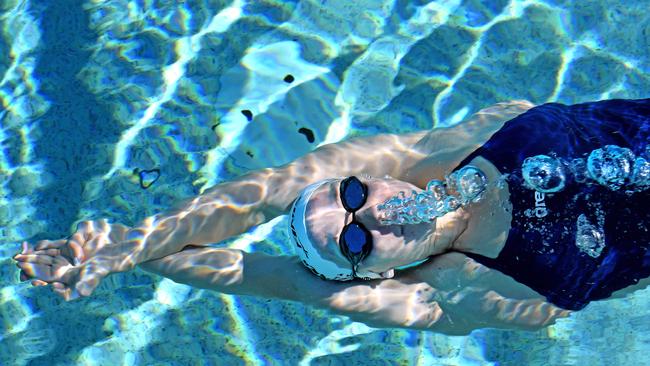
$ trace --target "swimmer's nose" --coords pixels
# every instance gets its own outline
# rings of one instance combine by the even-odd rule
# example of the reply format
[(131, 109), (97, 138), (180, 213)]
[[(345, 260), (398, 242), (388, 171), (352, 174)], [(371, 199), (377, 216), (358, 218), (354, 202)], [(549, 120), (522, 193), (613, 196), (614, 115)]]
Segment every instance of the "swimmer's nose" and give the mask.
[(361, 210), (357, 212), (355, 216), (357, 220), (363, 224), (367, 229), (371, 230), (380, 227), (379, 222), (379, 212), (376, 205), (371, 205), (361, 209)]
[(379, 233), (379, 235), (384, 235), (391, 234), (395, 236), (400, 236), (404, 235), (404, 229), (403, 225), (394, 224), (390, 225), (380, 225), (380, 215), (379, 211), (376, 206), (365, 208), (360, 211), (356, 213), (356, 219), (360, 222), (370, 231)]

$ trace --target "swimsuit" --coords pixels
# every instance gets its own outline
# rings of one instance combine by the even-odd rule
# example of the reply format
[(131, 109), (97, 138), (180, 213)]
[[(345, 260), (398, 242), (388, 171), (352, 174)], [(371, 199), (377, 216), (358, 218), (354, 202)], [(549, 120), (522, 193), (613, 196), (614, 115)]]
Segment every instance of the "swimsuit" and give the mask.
[[(650, 144), (650, 99), (638, 100), (611, 100), (569, 106), (553, 103), (536, 107), (509, 121), (482, 146), (465, 159), (458, 167), (464, 166), (477, 156), (482, 156), (494, 164), (500, 172), (506, 174), (513, 208), (511, 227), (504, 247), (496, 259), (470, 253), (464, 253), (477, 261), (510, 276), (546, 297), (548, 301), (564, 309), (575, 310), (584, 308), (590, 301), (608, 298), (615, 291), (629, 286), (650, 275), (650, 190), (626, 193), (625, 187), (615, 191), (599, 184), (568, 179), (563, 190), (555, 193), (541, 193), (525, 186), (520, 170), (525, 158), (540, 155), (548, 155), (563, 159), (586, 158), (592, 151), (610, 144), (628, 148), (637, 156), (642, 156)], [(595, 236), (604, 235), (599, 240), (605, 245), (590, 251), (580, 247), (579, 227), (594, 229)]]

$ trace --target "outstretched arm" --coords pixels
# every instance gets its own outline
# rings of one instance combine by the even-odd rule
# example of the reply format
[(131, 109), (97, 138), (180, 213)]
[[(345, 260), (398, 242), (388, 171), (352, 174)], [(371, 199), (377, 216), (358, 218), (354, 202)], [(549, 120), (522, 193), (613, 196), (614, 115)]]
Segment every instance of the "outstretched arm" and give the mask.
[(205, 247), (187, 249), (159, 260), (143, 263), (140, 268), (192, 286), (232, 294), (242, 294), (295, 301), (329, 310), (375, 327), (399, 327), (430, 330), (453, 335), (467, 334), (475, 329), (487, 327), (518, 329), (537, 329), (553, 323), (557, 318), (567, 316), (570, 312), (554, 307), (533, 291), (497, 271), (491, 270), (459, 253), (449, 253), (433, 258), (429, 263), (401, 273), (394, 279), (375, 281), (363, 281), (343, 282), (321, 280), (304, 268), (295, 256), (272, 256), (260, 253), (248, 253), (238, 250)]
[(249, 253), (238, 250), (206, 247), (195, 247), (157, 260), (143, 263), (139, 266), (145, 270), (194, 287), (207, 289), (229, 294), (248, 295), (294, 301), (320, 308), (328, 309), (337, 314), (349, 316), (353, 319), (377, 327), (404, 327), (436, 330), (442, 332), (446, 331), (437, 325), (439, 319), (443, 317), (440, 307), (430, 299), (433, 289), (425, 283), (404, 283), (396, 280), (339, 282), (322, 280), (307, 270), (296, 256), (273, 256), (261, 253)]
[(570, 312), (547, 302), (544, 297), (528, 287), (519, 283), (512, 278), (498, 271), (485, 266), (458, 252), (450, 252), (443, 255), (434, 257), (430, 262), (406, 271), (405, 275), (409, 281), (424, 282), (436, 289), (434, 298), (440, 305), (455, 330), (469, 332), (473, 329), (487, 327), (535, 330), (551, 324), (559, 318), (569, 316)]

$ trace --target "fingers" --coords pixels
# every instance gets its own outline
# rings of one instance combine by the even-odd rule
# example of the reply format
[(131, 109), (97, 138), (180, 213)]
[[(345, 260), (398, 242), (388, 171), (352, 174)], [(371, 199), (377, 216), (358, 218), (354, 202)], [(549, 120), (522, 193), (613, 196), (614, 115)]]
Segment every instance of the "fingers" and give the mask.
[[(35, 279), (31, 281), (32, 285), (36, 287), (41, 287), (51, 285), (53, 292), (62, 297), (66, 301), (74, 300), (81, 297), (78, 292), (74, 289), (68, 286), (62, 282), (54, 281), (47, 282), (42, 279)], [(21, 280), (28, 280), (29, 278), (25, 271), (21, 271)], [(29, 270), (26, 272), (31, 273)]]
[[(80, 297), (76, 291), (71, 288), (60, 282), (53, 282), (49, 283), (38, 279), (36, 280), (32, 280), (31, 284), (36, 287), (42, 287), (46, 286), (51, 285), (53, 292), (62, 297), (65, 301), (69, 301)], [(25, 274), (21, 273), (21, 278)]]
[(67, 241), (67, 239), (62, 239), (58, 240), (53, 240), (55, 241), (48, 240), (44, 240), (38, 241), (34, 247), (35, 252), (36, 251), (50, 249), (59, 249), (65, 245)]
[(52, 276), (51, 270), (51, 266), (32, 263), (22, 262), (18, 262), (17, 265), (22, 271), (21, 275), (21, 279), (26, 280), (33, 278), (48, 282), (55, 280)]
[(87, 243), (84, 240), (83, 235), (79, 233), (75, 233), (68, 239), (65, 246), (61, 247), (61, 255), (68, 259), (70, 263), (72, 263), (76, 265), (82, 262), (85, 258), (83, 246)]
[(31, 252), (33, 250), (27, 241), (23, 241), (21, 245), (21, 254), (27, 254)]
[(93, 229), (93, 221), (81, 221), (77, 226), (76, 232), (84, 233), (88, 233), (92, 231)]
[(84, 233), (80, 232), (74, 232), (68, 239), (68, 244), (73, 243), (75, 243), (79, 245), (83, 245), (89, 238)]
[(101, 219), (96, 221), (96, 225), (98, 229), (102, 232), (106, 233), (110, 232), (111, 228), (111, 226), (107, 219)]
[[(49, 256), (53, 257), (60, 256), (62, 252), (62, 250), (58, 249), (45, 249), (43, 250), (33, 251), (26, 256), (32, 255), (39, 256)], [(25, 258), (25, 256), (21, 255), (20, 256), (21, 258)]]
[[(50, 284), (49, 283), (40, 279), (35, 279), (31, 281), (31, 284), (36, 287), (44, 286), (48, 286)], [(26, 281), (30, 279), (31, 277), (26, 274), (25, 271), (21, 270), (20, 273), (20, 280), (22, 281)]]
[(70, 256), (74, 259), (74, 264), (76, 265), (85, 261), (86, 258), (85, 255), (82, 245), (75, 241), (71, 241), (68, 246)]
[(62, 255), (68, 258), (71, 263), (78, 264), (85, 260), (83, 245), (85, 239), (81, 233), (75, 233), (67, 239), (55, 240), (56, 241), (45, 240), (39, 241), (35, 246), (33, 250), (29, 249), (29, 244), (24, 244), (23, 254), (33, 254), (57, 256)]
[(64, 300), (68, 301), (70, 299), (71, 295), (71, 289), (63, 284), (59, 282), (53, 282), (52, 285), (52, 289), (57, 295), (61, 296)]
[[(34, 286), (46, 286), (50, 283), (37, 279), (35, 279), (31, 281), (31, 284)], [(31, 279), (31, 277), (27, 275), (24, 271), (21, 270), (20, 273), (20, 281), (23, 282)]]
[[(70, 239), (62, 239), (53, 241), (49, 240), (44, 240), (38, 241), (33, 247), (26, 241), (22, 243), (22, 249), (21, 254), (39, 254), (52, 255), (54, 256), (62, 254), (64, 252), (68, 251), (68, 244)], [(72, 248), (69, 250), (71, 253), (79, 250), (75, 248)], [(74, 243), (75, 247), (80, 247), (79, 243)]]
[(42, 254), (19, 254), (15, 256), (14, 255), (14, 259), (19, 262), (24, 262), (38, 264), (49, 265), (51, 266), (54, 262), (54, 258), (52, 255)]

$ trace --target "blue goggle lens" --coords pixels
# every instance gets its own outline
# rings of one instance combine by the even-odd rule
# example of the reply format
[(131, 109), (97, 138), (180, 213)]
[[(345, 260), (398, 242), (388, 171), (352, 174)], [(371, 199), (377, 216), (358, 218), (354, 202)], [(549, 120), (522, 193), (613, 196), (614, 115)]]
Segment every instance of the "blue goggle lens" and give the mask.
[(367, 198), (367, 190), (365, 186), (355, 177), (350, 177), (341, 182), (341, 199), (343, 204), (347, 211), (351, 212), (357, 210), (363, 206)]
[(343, 235), (343, 242), (347, 248), (348, 252), (353, 255), (358, 255), (363, 253), (366, 246), (369, 244), (367, 231), (358, 224), (356, 223), (352, 223), (347, 226)]

